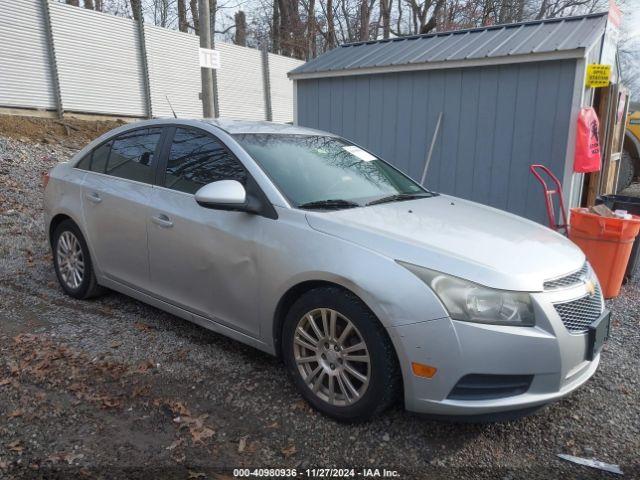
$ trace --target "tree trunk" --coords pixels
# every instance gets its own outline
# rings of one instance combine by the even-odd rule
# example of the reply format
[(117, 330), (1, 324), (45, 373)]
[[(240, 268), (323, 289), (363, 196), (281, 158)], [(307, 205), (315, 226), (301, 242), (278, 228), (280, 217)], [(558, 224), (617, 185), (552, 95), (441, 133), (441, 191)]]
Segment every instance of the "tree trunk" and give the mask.
[(141, 10), (140, 0), (130, 0), (130, 4), (133, 16), (133, 17), (136, 21), (139, 19), (139, 15)]
[(391, 0), (380, 0), (380, 6), (382, 23), (383, 35), (383, 39), (389, 39), (390, 35), (390, 24), (391, 14), (390, 16), (391, 10)]
[(370, 11), (371, 13), (369, 2), (369, 0), (361, 0), (360, 8), (359, 11), (360, 15), (360, 19), (359, 40), (364, 41), (369, 40)]
[(245, 46), (247, 45), (246, 39), (247, 35), (247, 26), (245, 13), (241, 10), (240, 10), (234, 14), (235, 28), (234, 42), (236, 45)]
[(329, 50), (335, 48), (336, 44), (335, 23), (334, 17), (334, 13), (333, 0), (327, 0), (327, 49)]
[(316, 53), (316, 47), (315, 36), (316, 32), (315, 19), (315, 0), (309, 0), (309, 4), (307, 18), (307, 46), (306, 59), (314, 58)]
[(193, 23), (193, 27), (195, 31), (196, 35), (199, 35), (199, 13), (198, 0), (190, 0), (190, 8), (192, 16)]
[(424, 34), (428, 33), (432, 30), (437, 26), (437, 20), (445, 4), (445, 0), (437, 0), (431, 18), (425, 23), (421, 29), (420, 34)]
[(178, 18), (178, 25), (179, 31), (184, 32), (188, 32), (187, 12), (186, 7), (185, 0), (177, 0)]
[(66, 0), (66, 4), (74, 6), (79, 6), (79, 0)]
[(271, 34), (272, 52), (278, 54), (281, 52), (281, 17), (279, 9), (279, 4), (278, 0), (273, 0), (273, 8), (272, 25)]
[(84, 0), (84, 6), (86, 9), (93, 10), (95, 9), (95, 6), (93, 0)]

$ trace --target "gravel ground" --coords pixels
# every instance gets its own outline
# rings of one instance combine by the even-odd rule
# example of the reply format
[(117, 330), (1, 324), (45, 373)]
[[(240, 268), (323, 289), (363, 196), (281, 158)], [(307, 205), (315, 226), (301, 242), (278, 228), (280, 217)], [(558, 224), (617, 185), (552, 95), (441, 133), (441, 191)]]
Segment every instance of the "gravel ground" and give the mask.
[(621, 296), (608, 303), (614, 314), (612, 338), (603, 351), (601, 367), (593, 379), (575, 393), (532, 416), (514, 422), (480, 425), (437, 423), (405, 413), (399, 405), (369, 423), (352, 426), (338, 424), (311, 411), (289, 383), (279, 360), (114, 292), (93, 301), (78, 301), (63, 295), (56, 281), (42, 223), (40, 174), (71, 155), (78, 145), (42, 143), (0, 137), (0, 478), (230, 478), (233, 467), (371, 467), (397, 470), (403, 478), (601, 478), (613, 475), (565, 462), (555, 456), (563, 452), (621, 465), (627, 479), (640, 475), (640, 396), (638, 368), (640, 356), (640, 286), (626, 285)]

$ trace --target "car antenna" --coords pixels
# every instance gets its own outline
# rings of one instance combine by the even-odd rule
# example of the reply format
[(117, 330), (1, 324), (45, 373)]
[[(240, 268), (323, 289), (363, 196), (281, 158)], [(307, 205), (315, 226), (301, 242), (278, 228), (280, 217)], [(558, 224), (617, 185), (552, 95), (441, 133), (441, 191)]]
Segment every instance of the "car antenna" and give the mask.
[(174, 118), (178, 118), (176, 114), (168, 97), (168, 95), (165, 95), (165, 99), (166, 98), (169, 105), (173, 114)]

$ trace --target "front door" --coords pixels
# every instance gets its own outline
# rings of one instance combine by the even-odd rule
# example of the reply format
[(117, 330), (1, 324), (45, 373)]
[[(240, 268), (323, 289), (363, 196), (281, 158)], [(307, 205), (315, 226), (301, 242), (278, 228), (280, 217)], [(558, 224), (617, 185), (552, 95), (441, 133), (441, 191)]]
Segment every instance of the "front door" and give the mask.
[(120, 135), (114, 139), (99, 146), (90, 155), (88, 171), (83, 184), (83, 210), (89, 243), (92, 247), (97, 265), (102, 273), (108, 278), (129, 286), (144, 290), (149, 288), (149, 277), (147, 239), (147, 221), (155, 167), (156, 152), (162, 132), (162, 127), (137, 129)]
[(150, 274), (154, 294), (170, 303), (254, 337), (260, 335), (256, 312), (258, 290), (255, 240), (261, 234), (264, 218), (246, 213), (208, 209), (196, 204), (194, 193), (202, 186), (217, 180), (232, 179), (246, 185), (247, 173), (243, 166), (217, 138), (205, 131), (193, 128), (176, 128), (167, 160), (164, 178), (160, 174), (159, 185), (153, 188), (148, 219)]

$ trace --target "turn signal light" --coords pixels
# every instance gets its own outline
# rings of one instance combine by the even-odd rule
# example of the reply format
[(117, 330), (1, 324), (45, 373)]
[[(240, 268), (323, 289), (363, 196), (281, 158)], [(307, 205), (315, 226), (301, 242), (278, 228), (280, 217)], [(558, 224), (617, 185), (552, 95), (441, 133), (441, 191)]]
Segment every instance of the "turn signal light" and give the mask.
[(46, 172), (42, 174), (42, 182), (43, 188), (44, 190), (47, 186), (50, 178), (50, 173), (48, 172)]
[(414, 362), (412, 362), (412, 370), (414, 374), (419, 377), (431, 378), (437, 373), (437, 368), (432, 366), (427, 365)]

